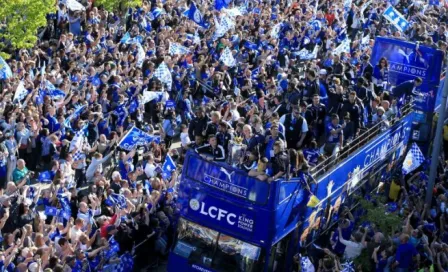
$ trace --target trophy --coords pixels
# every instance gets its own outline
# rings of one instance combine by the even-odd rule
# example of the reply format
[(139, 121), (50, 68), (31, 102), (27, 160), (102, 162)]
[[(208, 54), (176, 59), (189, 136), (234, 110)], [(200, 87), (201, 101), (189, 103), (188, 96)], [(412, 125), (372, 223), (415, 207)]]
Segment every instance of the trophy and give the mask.
[(228, 149), (229, 154), (228, 159), (228, 164), (232, 165), (232, 167), (237, 167), (240, 162), (240, 158), (244, 158), (246, 149), (246, 145), (242, 144), (244, 138), (240, 137), (234, 137), (234, 139), (230, 141), (229, 146), (229, 151)]

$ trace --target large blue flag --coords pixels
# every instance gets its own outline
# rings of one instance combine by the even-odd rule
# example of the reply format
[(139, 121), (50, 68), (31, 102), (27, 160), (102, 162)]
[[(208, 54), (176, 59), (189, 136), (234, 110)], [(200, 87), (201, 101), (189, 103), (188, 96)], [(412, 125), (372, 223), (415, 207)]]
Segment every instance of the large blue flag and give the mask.
[(188, 18), (193, 21), (197, 24), (202, 27), (207, 28), (206, 22), (205, 21), (200, 11), (196, 6), (194, 2), (191, 2), (190, 8), (188, 11)]
[(2, 57), (0, 55), (0, 79), (5, 80), (3, 79), (8, 79), (8, 78), (12, 77), (12, 71), (10, 67)]
[(165, 159), (165, 161), (162, 167), (162, 177), (166, 180), (170, 179), (171, 177), (171, 172), (176, 169), (176, 165), (173, 160), (170, 156), (171, 155), (167, 155)]
[(419, 167), (425, 160), (425, 158), (423, 154), (416, 143), (413, 143), (412, 146), (408, 152), (405, 159), (403, 163), (402, 170), (403, 174), (407, 174), (413, 171)]
[(161, 142), (160, 141), (160, 137), (158, 136), (149, 135), (149, 134), (141, 130), (136, 127), (132, 127), (128, 132), (122, 139), (119, 144), (120, 147), (128, 151), (139, 145), (144, 145), (151, 142), (155, 141), (157, 143)]

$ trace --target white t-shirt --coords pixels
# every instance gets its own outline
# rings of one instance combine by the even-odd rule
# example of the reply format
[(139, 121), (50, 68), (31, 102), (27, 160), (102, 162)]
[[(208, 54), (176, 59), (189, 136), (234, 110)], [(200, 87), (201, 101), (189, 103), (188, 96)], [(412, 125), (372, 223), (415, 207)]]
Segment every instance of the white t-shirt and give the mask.
[(83, 232), (81, 229), (77, 229), (74, 225), (70, 230), (70, 237), (72, 242), (74, 242), (78, 241), (79, 237)]
[(191, 141), (187, 132), (182, 132), (180, 135), (180, 136), (182, 147), (187, 147), (191, 142)]
[(147, 163), (144, 170), (145, 173), (148, 178), (151, 178), (155, 176), (155, 172), (156, 166), (152, 163)]

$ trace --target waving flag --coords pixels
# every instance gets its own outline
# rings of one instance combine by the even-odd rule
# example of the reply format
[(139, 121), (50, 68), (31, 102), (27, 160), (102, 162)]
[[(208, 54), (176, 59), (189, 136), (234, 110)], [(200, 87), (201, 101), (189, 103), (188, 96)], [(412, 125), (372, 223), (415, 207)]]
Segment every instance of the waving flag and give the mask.
[(188, 54), (189, 52), (188, 48), (185, 47), (177, 43), (170, 43), (169, 46), (169, 54), (172, 55), (181, 55)]
[(171, 172), (176, 169), (176, 165), (170, 156), (171, 155), (167, 155), (165, 159), (165, 161), (162, 167), (162, 176), (165, 180), (169, 180), (171, 177)]
[(163, 83), (167, 85), (168, 91), (171, 91), (172, 83), (172, 76), (170, 71), (168, 67), (165, 63), (166, 62), (162, 62), (156, 70), (154, 74), (154, 76), (160, 80)]
[(403, 163), (402, 170), (403, 174), (407, 174), (418, 168), (425, 160), (425, 158), (423, 154), (416, 143), (413, 143), (410, 149), (407, 154)]
[(115, 240), (114, 236), (111, 236), (110, 240), (109, 238), (109, 248), (105, 253), (105, 258), (108, 260), (115, 256), (119, 253), (120, 250), (118, 242)]
[(405, 32), (409, 26), (409, 22), (405, 19), (403, 15), (396, 10), (393, 6), (389, 6), (384, 12), (383, 15), (387, 20), (401, 32)]
[(141, 68), (143, 64), (145, 57), (145, 53), (143, 48), (141, 44), (139, 42), (137, 45), (137, 51), (136, 60), (137, 58), (136, 66), (139, 68)]
[(244, 47), (251, 50), (258, 50), (258, 46), (254, 43), (250, 41), (246, 40), (243, 44)]
[(2, 57), (0, 55), (0, 79), (5, 80), (3, 79), (8, 79), (8, 78), (12, 77), (12, 71), (10, 67)]
[(169, 95), (165, 92), (156, 92), (144, 90), (143, 95), (142, 103), (145, 104), (154, 100), (157, 100), (157, 102), (162, 102), (167, 99), (165, 98)]
[(234, 28), (235, 27), (235, 23), (233, 19), (229, 16), (222, 16), (220, 24), (218, 21), (215, 16), (214, 18), (215, 26), (216, 30), (212, 38), (214, 41), (223, 36), (230, 30)]
[(64, 126), (67, 128), (71, 128), (71, 121), (77, 119), (83, 112), (86, 109), (87, 105), (83, 105), (83, 106), (78, 107), (71, 115), (64, 120)]
[(227, 47), (226, 47), (223, 52), (219, 60), (223, 62), (224, 64), (225, 65), (229, 67), (234, 67), (236, 64), (236, 62), (232, 54), (231, 50)]
[(53, 177), (51, 176), (53, 176), (51, 171), (42, 171), (44, 172), (40, 172), (38, 176), (38, 181), (42, 183), (51, 183), (53, 179)]
[(117, 205), (118, 207), (122, 209), (127, 207), (127, 204), (125, 196), (121, 194), (117, 194), (113, 193), (110, 195), (109, 195), (105, 202), (106, 205), (111, 206)]
[(350, 53), (350, 41), (347, 37), (333, 52), (333, 55), (339, 55), (344, 52), (346, 53)]
[(193, 21), (197, 24), (202, 27), (207, 28), (207, 26), (205, 20), (204, 20), (202, 15), (198, 8), (196, 6), (194, 2), (191, 2), (190, 8), (188, 11), (188, 18)]
[(25, 99), (28, 94), (28, 91), (25, 89), (23, 81), (20, 81), (20, 82), (17, 88), (14, 96), (13, 101), (18, 101), (19, 103), (24, 99)]
[(259, 73), (260, 71), (260, 67), (257, 67), (257, 68), (251, 71), (251, 79), (253, 80), (257, 80), (258, 78)]
[(166, 14), (165, 10), (158, 7), (157, 7), (153, 9), (152, 14), (154, 19), (156, 19), (160, 16)]
[(349, 14), (350, 8), (351, 10), (352, 0), (345, 0), (343, 5), (344, 13), (344, 19), (346, 20)]
[(440, 5), (440, 1), (438, 0), (429, 0), (429, 5), (433, 5), (438, 6)]
[(66, 0), (65, 3), (68, 9), (72, 11), (84, 11), (85, 9), (85, 8), (82, 4), (75, 0)]
[(160, 141), (160, 137), (158, 136), (149, 135), (149, 134), (141, 130), (136, 127), (132, 127), (122, 139), (119, 143), (118, 145), (122, 148), (126, 150), (131, 150), (138, 145), (144, 145), (148, 143), (150, 143), (154, 141), (157, 143), (161, 142)]
[(55, 207), (47, 206), (45, 208), (45, 215), (50, 216), (57, 216), (59, 210)]
[(134, 44), (139, 43), (141, 44), (143, 40), (144, 39), (140, 36), (137, 36), (132, 38), (130, 37), (130, 33), (128, 32), (126, 32), (123, 36), (121, 40), (120, 39), (120, 43), (129, 44)]
[(66, 95), (65, 92), (59, 89), (50, 89), (45, 92), (45, 96), (46, 95), (50, 96), (53, 100), (57, 100), (64, 99)]
[(222, 9), (226, 8), (227, 6), (227, 4), (225, 0), (215, 0), (215, 9), (219, 11)]
[(276, 39), (278, 39), (280, 34), (282, 24), (280, 23), (279, 23), (275, 25), (272, 29), (270, 33), (270, 36)]
[(361, 39), (360, 48), (362, 50), (364, 50), (370, 46), (370, 36), (368, 33), (366, 36)]
[(318, 48), (317, 44), (311, 52), (305, 49), (305, 48), (298, 52), (297, 55), (302, 60), (309, 60), (317, 58), (318, 50), (319, 46)]

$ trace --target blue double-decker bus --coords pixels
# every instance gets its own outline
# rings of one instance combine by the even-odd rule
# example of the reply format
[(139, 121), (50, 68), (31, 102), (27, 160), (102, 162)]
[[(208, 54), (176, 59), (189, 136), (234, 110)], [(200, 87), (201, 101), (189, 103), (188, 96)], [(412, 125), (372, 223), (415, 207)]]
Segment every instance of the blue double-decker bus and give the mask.
[[(425, 76), (421, 91), (425, 100), (420, 99), (414, 106), (407, 105), (402, 107), (398, 115), (391, 118), (386, 126), (382, 121), (365, 131), (343, 149), (338, 157), (331, 157), (311, 170), (312, 177), (310, 186), (298, 179), (282, 179), (267, 183), (248, 176), (245, 172), (224, 163), (209, 162), (190, 150), (186, 155), (182, 174), (178, 187), (178, 204), (180, 211), (180, 220), (175, 241), (170, 252), (168, 271), (291, 271), (294, 258), (300, 247), (305, 247), (320, 235), (321, 221), (326, 221), (325, 225), (330, 226), (335, 223), (324, 212), (330, 210), (336, 214), (342, 201), (357, 193), (364, 183), (374, 189), (376, 185), (367, 183), (374, 175), (380, 175), (387, 165), (393, 165), (405, 152), (410, 141), (422, 141), (423, 125), (428, 122), (425, 114), (433, 112), (438, 84), (440, 78), (441, 52), (431, 48), (420, 47), (419, 51), (426, 54), (432, 68), (423, 67), (420, 74)], [(378, 38), (372, 54), (376, 62), (389, 48), (387, 57), (394, 56), (393, 51), (405, 49), (412, 53), (415, 45), (392, 39)], [(388, 82), (395, 86), (416, 76), (411, 64), (405, 62), (405, 58), (395, 58), (394, 82)], [(316, 203), (308, 208), (307, 204), (312, 194)]]
[(300, 210), (304, 200), (302, 186), (299, 180), (280, 180), (270, 183), (262, 182), (249, 176), (243, 171), (232, 167), (224, 163), (209, 162), (191, 151), (187, 153), (178, 192), (178, 202), (181, 213), (181, 217), (178, 230), (177, 240), (170, 255), (168, 271), (273, 271), (274, 255), (281, 251), (286, 254), (288, 241), (292, 238), (290, 234), (296, 227)]

